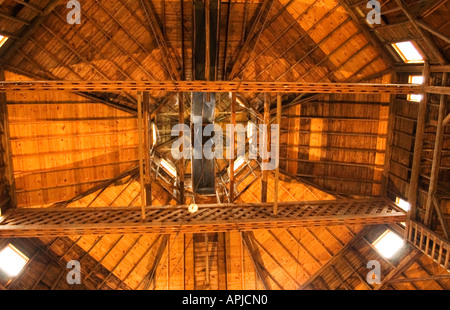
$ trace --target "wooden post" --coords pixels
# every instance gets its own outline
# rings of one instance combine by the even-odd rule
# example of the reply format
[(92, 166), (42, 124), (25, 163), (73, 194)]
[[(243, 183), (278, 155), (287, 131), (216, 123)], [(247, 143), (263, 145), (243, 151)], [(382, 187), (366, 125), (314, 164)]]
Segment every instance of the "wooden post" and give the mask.
[[(179, 182), (180, 202), (183, 206), (185, 203), (185, 190), (184, 185), (185, 173), (185, 164), (184, 159), (182, 156), (179, 160)], [(179, 124), (184, 124), (184, 116), (185, 112), (184, 107), (183, 93), (177, 93), (178, 102), (179, 114)], [(178, 137), (183, 138), (183, 133), (181, 130)], [(180, 152), (183, 152), (183, 144), (181, 144), (180, 148)]]
[[(416, 207), (418, 191), (418, 183), (420, 171), (420, 167), (423, 144), (423, 134), (424, 136), (426, 118), (427, 104), (428, 97), (426, 92), (423, 90), (423, 99), (419, 102), (418, 117), (416, 127), (416, 134), (415, 139), (413, 160), (411, 174), (408, 196), (408, 201), (410, 204), (410, 211), (408, 214), (408, 219), (416, 219)], [(423, 88), (429, 85), (430, 75), (428, 62), (425, 62), (424, 70), (423, 74), (424, 78)]]
[[(4, 182), (6, 182), (7, 188), (7, 195), (10, 197), (1, 197), (4, 198), (0, 202), (0, 215), (5, 212), (9, 208), (15, 208), (17, 205), (17, 200), (15, 188), (15, 182), (11, 148), (9, 123), (8, 118), (7, 102), (6, 93), (0, 93), (0, 126), (3, 132), (0, 136), (0, 144), (3, 151), (3, 156), (2, 160), (5, 168), (4, 177)], [(0, 67), (0, 81), (4, 81), (5, 79), (3, 67)]]
[(143, 107), (142, 105), (143, 112), (143, 118), (144, 140), (143, 146), (144, 150), (144, 182), (145, 194), (146, 206), (152, 205), (151, 176), (150, 151), (154, 143), (153, 138), (153, 129), (151, 125), (150, 116), (150, 99), (148, 91), (143, 91)]
[(143, 130), (142, 107), (142, 92), (139, 91), (137, 94), (138, 112), (138, 124), (139, 146), (139, 169), (140, 173), (141, 197), (141, 216), (142, 220), (145, 220), (145, 206), (146, 202), (145, 198), (144, 173), (144, 147)]
[[(392, 152), (392, 147), (394, 134), (395, 118), (395, 110), (394, 112), (396, 96), (395, 94), (391, 94), (389, 105), (387, 133), (385, 152), (385, 160), (384, 164), (382, 181), (381, 188), (381, 195), (387, 198), (389, 179), (390, 163)], [(397, 82), (397, 75), (394, 69), (391, 73), (391, 82), (393, 83)]]
[[(280, 152), (278, 148), (276, 162), (277, 160), (278, 164), (275, 171), (275, 175), (274, 194), (274, 214), (277, 214), (278, 210), (278, 195), (279, 175), (279, 160)], [(276, 124), (281, 127), (281, 108), (282, 102), (281, 93), (277, 93), (277, 105)]]
[(235, 150), (235, 128), (234, 128), (236, 124), (236, 93), (234, 92), (232, 93), (231, 104), (231, 123), (232, 127), (230, 135), (231, 133), (230, 154), (229, 152), (230, 157), (229, 161), (230, 175), (230, 184), (229, 197), (230, 203), (234, 203), (234, 178), (235, 170), (234, 172)]
[[(264, 123), (267, 127), (266, 134), (262, 136), (262, 141), (263, 141), (268, 144), (267, 145), (267, 151), (271, 150), (270, 149), (270, 137), (269, 133), (270, 119), (270, 107), (269, 94), (265, 92), (264, 103)], [(268, 174), (268, 170), (263, 170), (262, 172), (261, 185), (261, 202), (267, 202), (267, 190)], [(262, 163), (267, 162), (269, 161), (266, 159), (262, 159)]]
[[(430, 180), (427, 197), (426, 204), (424, 222), (425, 226), (429, 226), (431, 224), (433, 205), (433, 197), (436, 193), (437, 185), (439, 177), (440, 163), (442, 151), (444, 134), (445, 129), (443, 126), (443, 122), (446, 112), (446, 96), (441, 94), (440, 99), (438, 118), (435, 141), (433, 156), (432, 167), (430, 176)], [(446, 86), (447, 77), (447, 73), (443, 73), (442, 86)], [(439, 204), (435, 207), (439, 208)]]

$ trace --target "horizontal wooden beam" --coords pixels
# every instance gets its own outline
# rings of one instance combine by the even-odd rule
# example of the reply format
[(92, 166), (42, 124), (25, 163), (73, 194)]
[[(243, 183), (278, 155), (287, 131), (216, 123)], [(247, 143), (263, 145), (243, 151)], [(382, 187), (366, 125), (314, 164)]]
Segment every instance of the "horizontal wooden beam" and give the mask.
[(290, 82), (249, 82), (217, 81), (0, 81), (0, 92), (25, 91), (61, 91), (65, 90), (80, 91), (94, 91), (98, 92), (113, 91), (156, 91), (179, 92), (255, 92), (282, 93), (361, 93), (376, 94), (380, 93), (399, 94), (416, 94), (422, 92), (422, 86), (415, 84), (380, 84), (358, 83), (312, 83)]
[[(422, 74), (424, 68), (424, 64), (399, 64), (394, 66), (394, 70), (398, 73), (418, 73)], [(450, 65), (430, 65), (430, 71), (433, 73), (437, 73), (450, 72)]]
[(450, 87), (442, 86), (429, 86), (425, 88), (425, 92), (428, 93), (438, 94), (443, 95), (450, 95)]
[(386, 200), (379, 198), (374, 199), (351, 199), (305, 202), (283, 202), (278, 204), (278, 215), (273, 214), (273, 203), (247, 204), (243, 203), (227, 204), (199, 205), (198, 211), (194, 213), (189, 213), (187, 206), (146, 207), (146, 219), (141, 222), (141, 208), (45, 208), (18, 208), (8, 211), (0, 223), (0, 238), (17, 237), (64, 236), (92, 234), (96, 235), (111, 234), (134, 234), (157, 233), (164, 234), (178, 232), (187, 233), (237, 231), (247, 231), (259, 229), (267, 229), (337, 225), (369, 225), (402, 222), (406, 220), (406, 216), (404, 212)]

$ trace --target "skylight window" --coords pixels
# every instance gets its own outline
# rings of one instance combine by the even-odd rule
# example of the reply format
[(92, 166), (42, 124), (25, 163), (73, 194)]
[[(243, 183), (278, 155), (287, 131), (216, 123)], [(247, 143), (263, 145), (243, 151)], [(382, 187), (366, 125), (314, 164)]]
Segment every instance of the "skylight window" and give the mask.
[(396, 205), (406, 212), (408, 212), (410, 209), (410, 204), (406, 201), (398, 197), (396, 197)]
[(242, 157), (237, 158), (234, 162), (234, 171), (235, 171), (239, 168), (244, 164), (244, 158)]
[(389, 230), (386, 230), (373, 244), (374, 247), (379, 251), (381, 255), (388, 259), (393, 257), (404, 245), (404, 240), (396, 234)]
[(154, 146), (157, 142), (157, 128), (155, 124), (156, 123), (152, 123), (152, 146)]
[(175, 177), (177, 176), (177, 172), (174, 166), (164, 159), (161, 159), (161, 164), (165, 171), (171, 175), (171, 176)]
[[(409, 76), (409, 81), (407, 81), (411, 84), (423, 84), (424, 80), (424, 77), (422, 76)], [(423, 99), (423, 95), (419, 94), (410, 94), (407, 96), (407, 100), (410, 101), (419, 102)]]
[(2, 47), (4, 43), (8, 40), (8, 37), (7, 37), (0, 35), (0, 48)]
[(8, 275), (8, 276), (13, 277), (19, 274), (24, 267), (28, 261), (28, 257), (27, 257), (11, 244), (8, 244), (4, 249), (0, 251), (0, 269)]
[(393, 44), (392, 45), (397, 52), (401, 57), (405, 63), (423, 63), (424, 61), (423, 57), (416, 48), (413, 44), (412, 42), (408, 41), (404, 42), (401, 42)]

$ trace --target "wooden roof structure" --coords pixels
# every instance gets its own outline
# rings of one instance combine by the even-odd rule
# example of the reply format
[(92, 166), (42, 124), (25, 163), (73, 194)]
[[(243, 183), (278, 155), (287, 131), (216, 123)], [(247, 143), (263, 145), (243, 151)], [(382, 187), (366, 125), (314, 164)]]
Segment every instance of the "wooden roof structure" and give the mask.
[[(65, 17), (70, 11), (63, 0), (0, 0), (0, 38), (7, 38), (0, 47), (0, 251), (10, 243), (29, 259), (17, 277), (6, 277), (0, 269), (0, 289), (47, 290), (176, 290), (251, 290), (255, 289), (306, 290), (411, 290), (450, 289), (450, 91), (448, 73), (450, 69), (450, 3), (446, 0), (381, 0), (381, 23), (370, 25), (366, 0), (82, 0), (81, 23), (70, 25)], [(170, 134), (175, 123), (191, 124), (192, 92), (215, 93), (215, 123), (225, 129), (227, 124), (279, 124), (279, 168), (273, 171), (262, 170), (263, 158), (247, 159), (237, 168), (234, 160), (215, 159), (215, 196), (196, 194), (190, 160), (172, 158), (171, 146), (176, 137)], [(387, 229), (404, 238), (405, 244), (393, 258), (385, 258), (374, 244)], [(410, 40), (424, 58), (424, 63), (405, 63), (392, 44)], [(66, 263), (75, 259), (82, 265), (81, 284), (68, 284)], [(367, 283), (368, 261), (380, 261), (381, 284)], [(410, 76), (423, 75), (423, 85), (410, 83)], [(398, 198), (409, 202), (408, 213), (397, 205)], [(176, 175), (164, 168), (163, 159), (173, 165)], [(198, 212), (189, 213), (188, 205), (198, 204)], [(422, 94), (422, 100), (410, 101), (410, 95)]]

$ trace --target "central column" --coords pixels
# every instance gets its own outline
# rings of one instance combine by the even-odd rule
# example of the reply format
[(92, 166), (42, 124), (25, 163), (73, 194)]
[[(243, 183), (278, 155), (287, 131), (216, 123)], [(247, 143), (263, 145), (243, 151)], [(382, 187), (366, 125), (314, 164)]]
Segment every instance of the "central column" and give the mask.
[[(205, 137), (202, 130), (208, 125), (214, 123), (215, 115), (216, 97), (216, 93), (193, 92), (192, 95), (191, 118), (192, 144), (196, 149), (192, 154), (191, 168), (192, 172), (192, 185), (194, 193), (206, 195), (215, 195), (215, 170), (214, 159), (206, 159), (203, 153), (203, 146), (211, 137)], [(208, 81), (215, 81), (217, 74), (217, 51), (216, 44), (218, 40), (219, 0), (195, 0), (193, 11), (194, 20), (193, 43), (193, 76), (194, 80)], [(201, 151), (201, 156), (197, 153)]]

